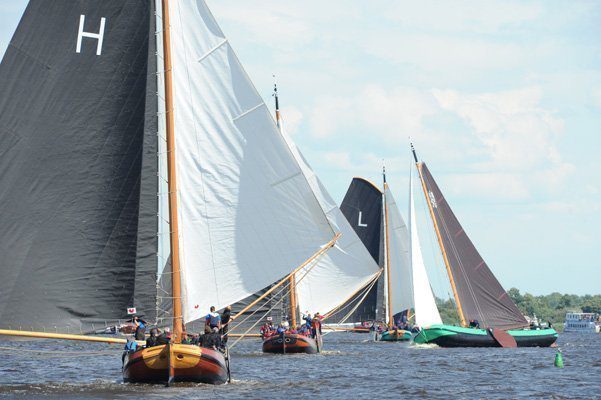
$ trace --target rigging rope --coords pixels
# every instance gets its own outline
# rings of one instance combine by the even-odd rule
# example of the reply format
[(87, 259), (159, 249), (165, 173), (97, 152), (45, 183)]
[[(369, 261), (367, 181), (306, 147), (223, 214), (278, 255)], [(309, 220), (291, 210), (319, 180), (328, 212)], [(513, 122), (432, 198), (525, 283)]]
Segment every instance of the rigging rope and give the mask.
[[(342, 324), (346, 322), (346, 321), (356, 310), (363, 302), (369, 293), (370, 291), (377, 282), (381, 274), (381, 271), (373, 280), (370, 284), (363, 289), (362, 295), (360, 299), (354, 307), (340, 320), (339, 324)], [(331, 313), (325, 316), (324, 320), (333, 314)]]
[[(317, 257), (310, 266), (306, 266), (296, 273), (305, 272), (300, 278), (295, 280), (295, 287), (298, 286), (299, 282), (306, 277), (306, 276), (317, 264)], [(259, 319), (240, 336), (229, 348), (232, 348), (241, 340), (253, 329), (260, 323), (263, 317)], [(282, 302), (285, 296), (281, 296), (279, 300), (276, 300), (275, 304), (262, 315), (264, 316), (271, 312), (274, 308)], [(259, 310), (257, 309), (234, 327), (233, 326), (232, 331), (241, 324), (247, 320)], [(283, 287), (278, 294), (289, 287), (291, 285), (290, 281), (282, 286)], [(289, 275), (287, 277), (283, 279), (289, 279)], [(289, 289), (286, 294), (290, 293)]]

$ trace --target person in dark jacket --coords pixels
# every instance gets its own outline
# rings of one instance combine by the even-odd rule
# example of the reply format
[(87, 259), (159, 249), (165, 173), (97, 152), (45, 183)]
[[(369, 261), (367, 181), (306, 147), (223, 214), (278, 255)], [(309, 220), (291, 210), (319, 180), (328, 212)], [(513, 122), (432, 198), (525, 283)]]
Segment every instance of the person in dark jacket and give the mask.
[(223, 313), (221, 315), (221, 325), (220, 334), (222, 335), (223, 345), (227, 345), (228, 338), (229, 324), (231, 317), (231, 306), (228, 305), (225, 309)]
[(221, 349), (222, 345), (221, 335), (219, 333), (219, 329), (215, 327), (210, 333), (205, 333), (202, 337), (201, 343), (202, 342), (201, 346), (206, 348), (210, 348), (214, 350)]
[(150, 331), (150, 335), (147, 339), (146, 342), (146, 346), (147, 348), (155, 346), (159, 344), (158, 341), (158, 329), (156, 328), (152, 328)]
[(160, 334), (157, 339), (158, 344), (161, 345), (167, 344), (169, 343), (171, 339), (171, 335), (170, 328), (168, 327), (166, 327), (163, 333)]
[(136, 327), (134, 336), (136, 340), (145, 340), (146, 323), (147, 322), (142, 319), (136, 316), (134, 316), (132, 321), (135, 327)]

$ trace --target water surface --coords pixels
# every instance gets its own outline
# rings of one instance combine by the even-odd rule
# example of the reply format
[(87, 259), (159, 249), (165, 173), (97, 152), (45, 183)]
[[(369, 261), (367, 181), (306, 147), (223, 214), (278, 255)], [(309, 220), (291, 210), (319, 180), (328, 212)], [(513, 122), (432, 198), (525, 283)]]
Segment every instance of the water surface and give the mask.
[(383, 399), (390, 398), (416, 399), (421, 398), (473, 398), (503, 399), (525, 397), (564, 399), (601, 398), (601, 334), (561, 334), (558, 342), (563, 352), (565, 369), (553, 367), (555, 349), (547, 348), (503, 349), (498, 348), (472, 349), (445, 349), (432, 346), (420, 346), (397, 343), (371, 342), (368, 334), (340, 333), (327, 334), (324, 339), (326, 352), (316, 355), (270, 355), (261, 353), (259, 341), (255, 339), (243, 340), (232, 351), (233, 383), (228, 385), (181, 384), (171, 388), (154, 385), (122, 384), (121, 369), (121, 346), (96, 343), (50, 341), (7, 341), (0, 344), (0, 397), (9, 398), (81, 399), (130, 398), (158, 399), (165, 398), (250, 398), (328, 398), (337, 397), (356, 398), (363, 397)]

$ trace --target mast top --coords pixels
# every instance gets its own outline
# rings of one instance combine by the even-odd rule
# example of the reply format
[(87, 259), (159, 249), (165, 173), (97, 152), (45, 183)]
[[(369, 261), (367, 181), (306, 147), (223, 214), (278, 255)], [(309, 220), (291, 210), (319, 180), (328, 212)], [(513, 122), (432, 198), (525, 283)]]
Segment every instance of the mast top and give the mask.
[(410, 140), (410, 144), (411, 150), (416, 164), (417, 163), (419, 162), (416, 153), (414, 146), (411, 140), (411, 137)]
[(384, 160), (381, 161), (383, 161), (382, 166), (383, 183), (385, 184), (387, 183), (386, 180), (386, 171), (384, 163)]
[(278, 95), (277, 82), (275, 74), (273, 74), (274, 82), (274, 88), (273, 95), (275, 99), (275, 103), (276, 111), (279, 111), (279, 102)]

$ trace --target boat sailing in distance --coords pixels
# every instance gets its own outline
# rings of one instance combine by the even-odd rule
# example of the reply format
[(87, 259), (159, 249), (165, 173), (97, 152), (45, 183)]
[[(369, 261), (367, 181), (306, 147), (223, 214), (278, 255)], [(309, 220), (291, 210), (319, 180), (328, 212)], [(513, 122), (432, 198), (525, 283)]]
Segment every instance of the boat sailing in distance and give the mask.
[[(357, 316), (372, 316), (372, 329), (376, 330), (376, 339), (382, 341), (407, 341), (412, 339), (410, 329), (402, 329), (398, 326), (403, 315), (407, 315), (408, 311), (414, 307), (410, 260), (410, 245), (409, 232), (386, 180), (386, 174), (383, 170), (383, 190), (363, 178), (354, 178), (346, 194), (341, 207), (348, 221), (375, 259), (382, 260), (384, 271), (379, 283), (367, 297), (363, 307), (364, 313)], [(381, 314), (377, 313), (378, 308), (385, 311)], [(363, 327), (365, 319), (361, 318)]]
[(419, 334), (413, 339), (417, 343), (433, 343), (443, 347), (549, 347), (557, 340), (557, 332), (551, 328), (534, 330), (529, 328), (529, 324), (495, 277), (474, 246), (454, 214), (424, 162), (419, 162), (412, 144), (412, 152), (438, 240), (453, 292), (461, 326), (438, 324), (421, 327)]
[[(290, 275), (286, 283), (288, 290), (285, 294), (289, 300), (289, 322), (290, 326), (280, 327), (281, 332), (263, 331), (264, 340), (262, 347), (263, 352), (285, 354), (301, 353), (314, 354), (321, 351), (323, 346), (321, 334), (321, 323), (363, 291), (367, 291), (376, 283), (381, 271), (338, 207), (303, 156), (301, 152), (285, 131), (283, 119), (280, 111), (277, 85), (274, 85), (275, 119), (278, 130), (286, 142), (291, 153), (297, 162), (304, 177), (313, 191), (323, 213), (334, 230), (340, 237), (334, 247), (309, 266), (301, 268)], [(315, 316), (304, 315), (305, 323), (300, 318), (301, 310), (314, 310)], [(356, 274), (363, 274), (362, 285), (357, 285)], [(355, 307), (360, 307), (363, 299), (359, 299)], [(318, 315), (318, 310), (324, 310), (326, 314)]]
[[(385, 340), (399, 335), (404, 340), (412, 339), (409, 331), (416, 327), (442, 323), (431, 288), (424, 263), (419, 241), (413, 195), (413, 182), (410, 174), (409, 191), (409, 226), (405, 224), (387, 184), (388, 191), (383, 193), (372, 183), (362, 178), (354, 178), (351, 184), (343, 202), (343, 211), (366, 246), (375, 253), (380, 250), (384, 251), (385, 243), (379, 244), (380, 232), (380, 219), (384, 227), (389, 220), (390, 229), (394, 234), (388, 242), (388, 262), (392, 269), (400, 271), (390, 280), (394, 298), (398, 296), (401, 302), (397, 309), (405, 311), (401, 314), (393, 315), (393, 319), (399, 320), (403, 315), (407, 316), (405, 321), (396, 321), (408, 329), (397, 329), (395, 335), (382, 334), (381, 339)], [(374, 295), (373, 308), (377, 308), (377, 295)], [(398, 263), (390, 262), (390, 257), (398, 259)], [(382, 215), (382, 218), (375, 218), (373, 214)], [(383, 307), (387, 308), (387, 302), (382, 301)], [(382, 199), (386, 193), (386, 200)], [(383, 213), (376, 211), (383, 209)], [(410, 326), (413, 319), (414, 326)], [(386, 219), (386, 210), (389, 211)], [(408, 314), (413, 310), (413, 315)], [(386, 204), (385, 208), (382, 203)]]
[[(124, 359), (123, 381), (160, 383), (187, 382), (223, 383), (229, 378), (226, 357), (221, 351), (180, 343), (186, 326), (203, 318), (211, 306), (222, 309), (262, 290), (272, 283), (296, 274), (299, 308), (331, 310), (379, 277), (379, 267), (356, 257), (349, 265), (338, 261), (356, 246), (351, 237), (344, 241), (333, 210), (327, 213), (281, 133), (205, 3), (201, 0), (157, 1), (134, 0), (49, 2), (31, 0), (0, 65), (0, 151), (4, 156), (0, 162), (0, 211), (0, 246), (3, 256), (0, 272), (0, 335), (120, 343), (125, 339), (85, 336), (101, 327), (121, 324), (128, 309), (135, 308), (151, 325), (173, 328), (170, 343), (129, 352)], [(311, 291), (328, 293), (315, 297)]]

